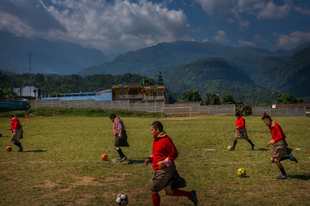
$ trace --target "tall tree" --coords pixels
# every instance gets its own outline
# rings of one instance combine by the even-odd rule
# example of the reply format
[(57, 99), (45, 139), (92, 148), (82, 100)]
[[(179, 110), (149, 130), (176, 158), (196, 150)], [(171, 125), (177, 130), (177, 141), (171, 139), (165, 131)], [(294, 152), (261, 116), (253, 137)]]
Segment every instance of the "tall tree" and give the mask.
[(155, 83), (154, 79), (150, 78), (144, 78), (138, 83), (141, 84), (143, 86), (150, 86), (155, 85)]
[(220, 104), (220, 100), (219, 96), (215, 94), (208, 93), (206, 94), (205, 103), (207, 105), (218, 105)]
[(44, 75), (39, 73), (38, 72), (35, 76), (34, 80), (36, 85), (39, 86), (43, 85), (45, 81)]
[(221, 104), (225, 105), (226, 104), (235, 104), (236, 102), (235, 103), (233, 95), (229, 94), (224, 94), (220, 97), (221, 99)]
[(196, 90), (187, 90), (189, 91), (184, 91), (182, 95), (182, 97), (180, 101), (181, 102), (187, 102), (198, 101), (202, 101), (202, 98), (200, 96), (198, 91)]
[(290, 93), (282, 93), (278, 95), (278, 103), (283, 104), (301, 103), (304, 103), (304, 100), (301, 98), (297, 98), (293, 95)]
[(162, 77), (162, 73), (160, 70), (158, 78), (158, 85), (164, 85), (164, 81)]

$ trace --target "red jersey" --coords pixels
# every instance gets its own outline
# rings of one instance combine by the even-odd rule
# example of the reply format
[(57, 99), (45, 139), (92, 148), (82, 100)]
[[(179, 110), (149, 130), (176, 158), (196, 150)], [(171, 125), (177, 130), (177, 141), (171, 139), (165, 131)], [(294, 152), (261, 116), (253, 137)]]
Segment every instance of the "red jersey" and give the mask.
[(170, 137), (165, 134), (165, 135), (154, 138), (153, 145), (153, 152), (152, 156), (153, 168), (154, 170), (158, 170), (166, 167), (168, 166), (161, 167), (156, 164), (160, 161), (162, 161), (168, 158), (168, 161), (172, 163), (170, 164), (173, 164), (175, 159), (178, 157), (178, 152)]
[(286, 138), (285, 134), (283, 132), (281, 127), (280, 126), (280, 125), (273, 121), (271, 127), (269, 128), (270, 130), (271, 136), (272, 134), (272, 139), (276, 142), (278, 141)]
[(11, 130), (12, 132), (16, 131), (21, 128), (22, 128), (22, 126), (18, 119), (15, 117), (13, 117), (11, 121)]
[(237, 119), (236, 122), (236, 127), (240, 126), (239, 127), (238, 129), (237, 127), (237, 130), (241, 130), (245, 129), (245, 119), (241, 117)]

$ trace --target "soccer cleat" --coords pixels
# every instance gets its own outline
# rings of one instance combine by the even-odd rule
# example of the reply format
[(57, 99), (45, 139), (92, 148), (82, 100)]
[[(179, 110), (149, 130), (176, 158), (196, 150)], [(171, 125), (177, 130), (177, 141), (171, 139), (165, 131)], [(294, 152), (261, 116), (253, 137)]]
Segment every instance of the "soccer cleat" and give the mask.
[(193, 190), (189, 193), (191, 193), (191, 197), (189, 198), (194, 204), (196, 206), (198, 205), (198, 200), (197, 199), (195, 190)]
[(121, 156), (120, 162), (122, 162), (128, 159), (126, 158), (128, 157), (124, 156), (122, 158)]
[(252, 150), (254, 150), (254, 146), (256, 145), (252, 144)]
[(20, 147), (17, 152), (23, 152), (23, 148), (21, 147)]
[(287, 179), (287, 175), (285, 175), (281, 174), (281, 175), (276, 178), (278, 179)]
[(288, 154), (289, 157), (291, 161), (296, 161), (294, 162), (298, 163), (297, 159), (291, 154)]

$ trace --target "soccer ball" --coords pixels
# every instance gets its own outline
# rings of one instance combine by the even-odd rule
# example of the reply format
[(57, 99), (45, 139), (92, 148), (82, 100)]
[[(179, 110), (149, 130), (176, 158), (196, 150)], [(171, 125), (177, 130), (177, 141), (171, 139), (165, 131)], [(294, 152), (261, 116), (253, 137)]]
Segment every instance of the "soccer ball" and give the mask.
[(124, 206), (128, 204), (128, 198), (126, 194), (122, 193), (121, 193), (117, 195), (116, 200), (116, 204)]
[(7, 146), (6, 148), (7, 149), (5, 150), (10, 152), (12, 149), (12, 147), (11, 146)]
[(104, 161), (108, 159), (108, 156), (106, 154), (102, 154), (101, 157), (102, 160)]
[(230, 144), (227, 148), (227, 150), (232, 150), (232, 146)]
[(246, 170), (244, 168), (240, 168), (240, 170), (239, 168), (237, 173), (239, 177), (245, 177), (246, 175)]

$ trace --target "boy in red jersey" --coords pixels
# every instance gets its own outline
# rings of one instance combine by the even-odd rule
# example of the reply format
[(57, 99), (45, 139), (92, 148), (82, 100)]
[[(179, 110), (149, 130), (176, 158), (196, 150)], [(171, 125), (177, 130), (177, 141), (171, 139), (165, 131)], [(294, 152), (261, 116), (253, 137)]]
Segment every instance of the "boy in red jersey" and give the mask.
[(251, 145), (252, 150), (254, 150), (254, 146), (255, 146), (252, 142), (248, 137), (246, 128), (245, 127), (245, 119), (241, 117), (240, 113), (238, 112), (237, 111), (235, 115), (236, 117), (236, 125), (235, 130), (236, 128), (235, 138), (233, 144), (232, 150), (234, 150), (238, 139), (244, 139), (250, 143)]
[(10, 130), (12, 131), (12, 135), (11, 142), (17, 146), (19, 147), (18, 152), (23, 152), (23, 148), (19, 140), (23, 138), (23, 133), (22, 126), (18, 119), (13, 115), (10, 115), (9, 117), (11, 121), (11, 125)]
[(278, 179), (287, 179), (287, 176), (285, 171), (280, 161), (284, 160), (289, 159), (292, 161), (298, 162), (296, 158), (291, 154), (291, 149), (287, 147), (288, 145), (285, 139), (286, 137), (281, 128), (280, 125), (273, 121), (272, 120), (270, 116), (265, 113), (262, 119), (264, 123), (270, 130), (271, 136), (272, 134), (272, 140), (267, 143), (267, 147), (269, 147), (269, 145), (273, 145), (273, 149), (271, 155), (271, 161), (272, 163), (276, 163), (281, 172), (281, 175), (276, 178)]
[(153, 139), (153, 152), (145, 162), (146, 166), (147, 164), (153, 162), (154, 175), (151, 188), (152, 194), (152, 201), (154, 206), (160, 206), (160, 195), (157, 193), (163, 189), (165, 190), (165, 194), (171, 196), (183, 196), (187, 197), (197, 206), (198, 202), (195, 190), (193, 190), (190, 192), (177, 189), (177, 188), (181, 188), (186, 186), (186, 181), (180, 177), (176, 169), (174, 161), (178, 156), (178, 152), (175, 146), (169, 136), (163, 130), (163, 126), (158, 120), (151, 125), (151, 131)]

